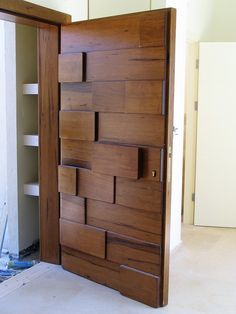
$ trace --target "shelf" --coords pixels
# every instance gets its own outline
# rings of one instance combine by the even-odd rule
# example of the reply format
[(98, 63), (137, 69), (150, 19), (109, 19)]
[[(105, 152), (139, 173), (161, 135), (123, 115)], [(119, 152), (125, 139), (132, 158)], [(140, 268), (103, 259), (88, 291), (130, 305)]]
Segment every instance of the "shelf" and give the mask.
[(38, 147), (39, 145), (39, 139), (38, 135), (24, 135), (24, 141), (23, 141), (25, 146), (29, 146)]
[(34, 182), (32, 183), (24, 184), (24, 193), (25, 195), (34, 196), (39, 196), (39, 184), (38, 182)]
[(36, 83), (32, 84), (23, 84), (23, 94), (26, 95), (38, 95), (38, 84)]

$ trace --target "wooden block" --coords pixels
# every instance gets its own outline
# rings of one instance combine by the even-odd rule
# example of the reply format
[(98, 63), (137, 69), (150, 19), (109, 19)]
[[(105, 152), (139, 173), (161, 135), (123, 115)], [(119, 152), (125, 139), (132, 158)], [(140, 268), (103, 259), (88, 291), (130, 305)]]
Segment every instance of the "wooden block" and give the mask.
[(163, 204), (163, 188), (161, 183), (157, 182), (152, 182), (140, 179), (141, 180), (133, 180), (116, 177), (116, 203), (120, 205), (127, 206), (133, 208), (142, 209), (153, 212), (160, 213), (162, 212)]
[(63, 166), (59, 166), (58, 169), (58, 182), (59, 180), (58, 187), (58, 191), (62, 193), (74, 195), (76, 195), (77, 191), (77, 169), (73, 167)]
[(146, 272), (156, 275), (160, 275), (161, 269), (161, 265), (160, 246), (155, 244), (138, 240), (114, 233), (108, 232), (107, 235), (107, 260), (117, 263), (121, 265), (125, 265)]
[(82, 82), (83, 80), (83, 54), (81, 53), (74, 53), (72, 54), (60, 54), (59, 57), (59, 82), (72, 82), (70, 83), (77, 82)]
[(99, 258), (66, 248), (67, 247), (62, 247), (62, 266), (67, 270), (72, 272), (103, 285), (107, 286), (116, 290), (119, 290), (120, 280), (119, 269), (119, 265)]
[(78, 195), (81, 197), (89, 198), (97, 200), (100, 200), (112, 203), (114, 202), (114, 178), (115, 177), (102, 174), (99, 174), (94, 172), (90, 170), (80, 168), (79, 170), (78, 183)]
[(158, 114), (162, 114), (163, 108), (163, 103), (165, 99), (164, 96), (163, 81), (127, 81), (126, 86), (125, 95), (126, 93), (125, 102), (125, 113), (137, 113)]
[(116, 145), (102, 144), (94, 144), (94, 151), (92, 161), (92, 169), (94, 172), (106, 174), (110, 175), (136, 179), (139, 177), (140, 163), (141, 152), (138, 147), (132, 147)]
[(133, 299), (148, 305), (156, 308), (160, 306), (160, 281), (159, 277), (140, 271), (131, 268), (126, 266), (120, 266), (120, 292), (125, 296)]
[(60, 219), (60, 241), (61, 245), (66, 246), (70, 248), (84, 252), (88, 254), (102, 258), (105, 258), (105, 239), (106, 233), (104, 230), (77, 223), (69, 221), (64, 219)]
[(142, 150), (142, 154), (143, 168), (142, 178), (146, 180), (154, 181), (158, 182), (163, 180), (164, 162), (164, 151), (163, 149), (148, 147), (142, 147), (141, 150)]
[(119, 50), (103, 51), (89, 52), (87, 55), (87, 71), (86, 73), (87, 81), (106, 81), (129, 80), (164, 80), (165, 76), (166, 52), (164, 48), (158, 48), (147, 48), (129, 49)]
[(66, 139), (73, 139), (90, 141), (94, 141), (95, 137), (95, 113), (93, 112), (89, 112), (69, 111), (60, 111), (60, 137)]
[(165, 141), (165, 121), (164, 116), (154, 115), (132, 114), (123, 114), (103, 113), (99, 113), (99, 141), (105, 141), (132, 144), (142, 145), (163, 146)]
[(65, 219), (84, 224), (85, 222), (85, 199), (81, 198), (77, 196), (73, 196), (61, 193), (61, 203), (60, 208), (61, 218)]
[(130, 208), (115, 204), (111, 204), (99, 201), (87, 199), (87, 224), (90, 225), (101, 228), (141, 240), (158, 244), (161, 244), (162, 224), (162, 216), (160, 213), (156, 213), (143, 210)]
[(65, 84), (61, 84), (61, 110), (92, 110), (92, 84), (90, 83), (63, 83)]
[(124, 112), (125, 110), (125, 82), (93, 82), (92, 85), (92, 94), (93, 110), (97, 112)]
[(61, 139), (61, 160), (62, 164), (66, 164), (79, 167), (92, 169), (91, 168), (91, 163), (93, 151), (93, 147), (94, 143), (93, 142), (85, 141), (69, 140), (65, 139)]
[(83, 21), (79, 23), (74, 23), (70, 25), (62, 26), (61, 43), (61, 48), (63, 53), (68, 52), (108, 50), (114, 49), (131, 48), (142, 46), (164, 46), (166, 39), (166, 20), (167, 13), (165, 9), (160, 11), (145, 12), (105, 18), (87, 21)]

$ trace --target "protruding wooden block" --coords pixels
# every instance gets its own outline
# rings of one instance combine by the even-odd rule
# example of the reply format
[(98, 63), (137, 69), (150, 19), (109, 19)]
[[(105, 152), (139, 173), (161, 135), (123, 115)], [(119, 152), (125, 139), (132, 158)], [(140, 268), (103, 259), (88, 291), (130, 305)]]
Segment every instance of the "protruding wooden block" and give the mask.
[(78, 195), (81, 197), (89, 198), (97, 200), (101, 200), (106, 202), (113, 203), (114, 201), (114, 177), (112, 176), (101, 174), (96, 173), (90, 170), (80, 168), (79, 170), (78, 181)]
[(69, 111), (60, 111), (60, 137), (64, 139), (69, 139), (73, 140), (73, 139), (89, 141), (94, 141), (95, 137), (95, 112), (91, 112)]
[(160, 281), (159, 277), (125, 266), (122, 265), (120, 268), (120, 291), (123, 295), (143, 303), (156, 308), (160, 306)]
[(99, 201), (88, 199), (87, 202), (87, 224), (97, 227), (101, 228), (121, 234), (148, 242), (152, 242), (157, 244), (161, 244), (162, 224), (162, 214), (143, 210), (130, 208), (115, 204), (111, 204)]
[(88, 141), (70, 140), (66, 139), (62, 139), (61, 142), (61, 163), (66, 164), (84, 168), (88, 168), (91, 169), (91, 163), (93, 151), (93, 148), (94, 142)]
[(98, 173), (109, 174), (107, 175), (117, 176), (136, 179), (139, 177), (139, 173), (141, 162), (140, 157), (141, 159), (141, 152), (138, 147), (131, 147), (118, 145), (100, 144), (94, 144), (94, 151), (92, 161), (92, 170)]
[(58, 188), (59, 192), (72, 195), (76, 195), (77, 191), (77, 169), (73, 167), (63, 166), (59, 166), (58, 169), (58, 179), (59, 183)]
[(104, 230), (89, 226), (69, 221), (64, 219), (60, 219), (60, 244), (76, 250), (84, 252), (88, 254), (102, 258), (105, 258), (105, 236), (106, 232)]
[(61, 204), (60, 208), (61, 218), (84, 224), (85, 222), (85, 199), (77, 196), (73, 196), (61, 193)]
[(60, 54), (59, 57), (59, 82), (82, 82), (83, 80), (83, 53), (74, 53), (72, 54)]
[(162, 212), (163, 204), (163, 187), (161, 183), (157, 182), (152, 182), (145, 180), (139, 179), (141, 180), (133, 180), (116, 177), (116, 203), (125, 206), (138, 209), (143, 209), (151, 212), (160, 213)]
[(159, 146), (163, 146), (165, 141), (165, 117), (160, 115), (133, 114), (105, 113), (99, 113), (99, 141), (105, 141), (122, 143), (142, 145)]
[(149, 242), (146, 242), (135, 239), (117, 234), (109, 232), (107, 234), (107, 260), (117, 263), (121, 265), (125, 265), (133, 268), (159, 276), (161, 271), (161, 265), (160, 246)]

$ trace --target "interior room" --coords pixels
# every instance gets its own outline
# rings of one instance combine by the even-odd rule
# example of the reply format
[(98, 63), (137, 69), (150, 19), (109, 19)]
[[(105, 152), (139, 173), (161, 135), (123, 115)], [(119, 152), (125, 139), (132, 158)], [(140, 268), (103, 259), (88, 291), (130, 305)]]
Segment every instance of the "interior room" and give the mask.
[[(215, 313), (235, 314), (236, 275), (234, 268), (236, 257), (236, 204), (234, 198), (236, 182), (234, 157), (236, 153), (236, 143), (233, 137), (235, 125), (235, 92), (234, 83), (236, 64), (235, 0), (52, 0), (12, 1), (12, 5), (3, 0), (0, 4), (0, 144), (0, 309), (2, 314), (23, 313), (78, 313), (79, 308), (81, 313), (172, 313), (176, 314)], [(126, 58), (126, 52), (133, 54)]]

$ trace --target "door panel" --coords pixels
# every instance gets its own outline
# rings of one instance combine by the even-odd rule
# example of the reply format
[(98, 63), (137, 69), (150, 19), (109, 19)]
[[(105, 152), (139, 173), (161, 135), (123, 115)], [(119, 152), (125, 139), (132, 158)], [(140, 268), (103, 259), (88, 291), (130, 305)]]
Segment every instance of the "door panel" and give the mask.
[[(167, 159), (172, 157), (166, 152), (172, 143), (172, 83), (174, 47), (174, 29), (175, 11), (167, 9), (76, 23), (62, 27), (60, 65), (66, 75), (61, 87), (60, 135), (61, 139), (61, 165), (59, 169), (61, 198), (61, 229), (62, 263), (63, 267), (80, 275), (118, 290), (126, 296), (155, 307), (167, 304), (168, 288), (168, 253), (170, 197), (170, 177)], [(68, 57), (69, 65), (64, 62)], [(81, 67), (84, 73), (81, 77)], [(75, 62), (73, 69), (70, 65)]]

